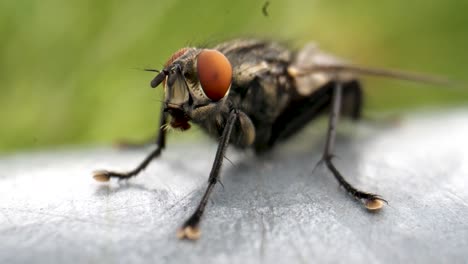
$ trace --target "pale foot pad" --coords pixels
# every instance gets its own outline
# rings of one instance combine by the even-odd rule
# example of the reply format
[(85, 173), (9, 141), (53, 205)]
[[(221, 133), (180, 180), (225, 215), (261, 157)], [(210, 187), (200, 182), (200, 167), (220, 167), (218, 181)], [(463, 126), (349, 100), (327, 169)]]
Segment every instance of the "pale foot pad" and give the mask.
[(383, 207), (384, 201), (383, 201), (379, 199), (368, 199), (370, 200), (366, 200), (364, 204), (367, 209), (373, 211), (381, 209)]
[(177, 236), (179, 239), (183, 239), (196, 240), (200, 237), (201, 233), (199, 229), (200, 228), (194, 228), (190, 226), (189, 226), (181, 228), (177, 232)]
[(93, 172), (93, 177), (96, 181), (101, 182), (108, 182), (110, 180), (110, 176), (108, 175), (107, 171), (97, 171)]

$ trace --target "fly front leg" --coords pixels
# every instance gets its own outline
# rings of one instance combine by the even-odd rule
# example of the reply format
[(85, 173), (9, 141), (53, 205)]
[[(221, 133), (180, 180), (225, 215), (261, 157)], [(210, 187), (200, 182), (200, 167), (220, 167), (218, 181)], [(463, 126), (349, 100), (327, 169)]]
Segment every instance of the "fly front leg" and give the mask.
[(119, 172), (104, 170), (95, 171), (93, 174), (93, 178), (98, 181), (104, 182), (110, 180), (110, 178), (116, 178), (120, 180), (128, 179), (137, 175), (143, 170), (147, 167), (152, 160), (160, 155), (162, 151), (165, 147), (166, 132), (164, 128), (167, 121), (167, 113), (164, 112), (164, 105), (161, 111), (161, 116), (158, 136), (156, 140), (156, 147), (137, 167), (132, 170), (125, 172)]
[(335, 166), (332, 161), (334, 144), (336, 136), (336, 129), (341, 106), (342, 104), (342, 92), (343, 88), (341, 83), (337, 82), (333, 89), (332, 106), (329, 118), (329, 122), (326, 141), (325, 148), (323, 155), (323, 160), (328, 168), (333, 174), (338, 181), (341, 186), (351, 195), (363, 203), (367, 209), (372, 210), (378, 210), (383, 206), (383, 202), (388, 203), (382, 197), (376, 194), (361, 191), (356, 188), (346, 181), (342, 175)]
[(224, 156), (228, 146), (232, 130), (235, 124), (239, 117), (242, 112), (235, 110), (231, 110), (229, 117), (222, 133), (213, 165), (210, 174), (208, 181), (208, 186), (198, 206), (195, 211), (190, 218), (188, 218), (182, 226), (177, 233), (177, 237), (181, 239), (188, 239), (193, 240), (198, 239), (200, 235), (199, 224), (203, 214), (208, 201), (209, 197), (213, 190), (216, 184), (219, 180), (219, 176)]

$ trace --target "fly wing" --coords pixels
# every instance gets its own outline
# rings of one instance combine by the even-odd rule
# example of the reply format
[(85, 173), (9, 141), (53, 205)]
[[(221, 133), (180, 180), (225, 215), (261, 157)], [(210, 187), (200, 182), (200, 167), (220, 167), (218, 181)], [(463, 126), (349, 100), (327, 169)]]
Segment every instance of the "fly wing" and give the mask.
[(309, 44), (297, 53), (292, 62), (288, 68), (288, 73), (295, 81), (296, 88), (298, 93), (303, 96), (307, 96), (324, 85), (334, 80), (344, 82), (355, 80), (357, 76), (364, 75), (382, 77), (416, 82), (436, 85), (449, 86), (459, 86), (460, 84), (448, 79), (436, 76), (432, 76), (421, 74), (386, 69), (365, 67), (350, 64), (343, 60), (319, 50), (315, 44)]
[(312, 70), (317, 68), (338, 66), (343, 65), (347, 65), (345, 61), (320, 50), (315, 43), (309, 43), (296, 54), (288, 68), (288, 72), (294, 79), (297, 91), (301, 96), (308, 96), (321, 87), (333, 80), (349, 81), (356, 78), (352, 73), (343, 71), (339, 72), (331, 71), (324, 71)]

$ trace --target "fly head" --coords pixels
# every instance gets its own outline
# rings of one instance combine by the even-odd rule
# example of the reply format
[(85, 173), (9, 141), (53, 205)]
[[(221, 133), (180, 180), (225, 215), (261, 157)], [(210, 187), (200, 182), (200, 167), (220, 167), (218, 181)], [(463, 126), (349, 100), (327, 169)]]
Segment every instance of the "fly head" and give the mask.
[(220, 51), (208, 49), (183, 48), (172, 55), (165, 65), (163, 70), (151, 81), (151, 87), (156, 87), (162, 83), (165, 91), (164, 110), (169, 113), (172, 118), (171, 125), (174, 128), (178, 128), (183, 130), (190, 129), (189, 120), (201, 121), (207, 117), (216, 113), (223, 105), (229, 92), (232, 80), (232, 67), (228, 59)]

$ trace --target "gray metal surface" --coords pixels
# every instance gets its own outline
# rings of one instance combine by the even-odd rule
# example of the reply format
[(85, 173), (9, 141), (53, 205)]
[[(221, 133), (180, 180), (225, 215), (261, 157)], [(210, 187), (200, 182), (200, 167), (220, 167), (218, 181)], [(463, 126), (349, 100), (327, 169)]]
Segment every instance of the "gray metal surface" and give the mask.
[(324, 132), (323, 126), (315, 127), (262, 158), (230, 150), (227, 155), (233, 164), (225, 160), (222, 181), (225, 186), (216, 188), (201, 227), (203, 236), (196, 242), (176, 240), (176, 230), (199, 202), (216, 148), (215, 143), (208, 141), (186, 144), (171, 142), (162, 157), (151, 165), (143, 174), (125, 184), (114, 182), (103, 185), (92, 180), (91, 172), (96, 169), (128, 169), (137, 164), (150, 149), (122, 151), (109, 148), (53, 151), (17, 154), (0, 158), (0, 263), (202, 263), (416, 263), (468, 263), (468, 110), (458, 110), (447, 113), (411, 116), (402, 119), (399, 125), (380, 128), (358, 125), (341, 133), (337, 146), (337, 165), (352, 183), (367, 191), (379, 193), (390, 202), (380, 212), (370, 213), (340, 189), (331, 174), (321, 167), (312, 172), (320, 157)]

